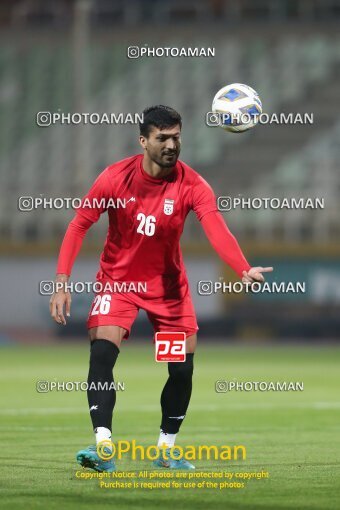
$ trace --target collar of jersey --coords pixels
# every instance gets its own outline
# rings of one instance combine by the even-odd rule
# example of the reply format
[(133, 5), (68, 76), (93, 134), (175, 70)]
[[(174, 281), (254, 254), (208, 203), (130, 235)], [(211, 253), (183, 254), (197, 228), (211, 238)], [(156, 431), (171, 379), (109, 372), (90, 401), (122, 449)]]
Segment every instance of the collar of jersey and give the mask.
[(143, 156), (141, 156), (139, 162), (139, 174), (142, 180), (147, 181), (154, 184), (161, 184), (165, 182), (171, 182), (175, 180), (175, 178), (177, 171), (177, 162), (175, 168), (171, 173), (164, 177), (160, 178), (156, 178), (151, 176), (144, 170), (142, 162), (143, 162)]

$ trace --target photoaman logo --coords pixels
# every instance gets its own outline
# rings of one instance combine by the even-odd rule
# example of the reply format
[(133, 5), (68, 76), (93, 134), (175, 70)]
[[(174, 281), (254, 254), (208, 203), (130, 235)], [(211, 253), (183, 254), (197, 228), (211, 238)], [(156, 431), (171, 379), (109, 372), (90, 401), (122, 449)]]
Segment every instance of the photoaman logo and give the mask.
[(155, 335), (155, 360), (158, 362), (185, 362), (186, 358), (186, 334), (183, 332), (157, 332)]

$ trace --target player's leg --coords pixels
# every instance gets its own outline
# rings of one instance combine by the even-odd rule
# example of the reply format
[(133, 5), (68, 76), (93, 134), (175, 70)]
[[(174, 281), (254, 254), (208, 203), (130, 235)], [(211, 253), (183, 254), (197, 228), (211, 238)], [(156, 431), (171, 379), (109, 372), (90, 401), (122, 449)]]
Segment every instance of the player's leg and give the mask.
[[(116, 402), (116, 391), (114, 385), (113, 371), (119, 352), (119, 347), (123, 338), (127, 334), (127, 330), (121, 327), (120, 326), (101, 326), (89, 329), (90, 349), (90, 357), (88, 377), (87, 381), (88, 385), (87, 394), (90, 413), (91, 418), (96, 441), (96, 445), (92, 445), (85, 449), (78, 452), (77, 457), (77, 461), (84, 467), (88, 467), (100, 471), (104, 471), (111, 472), (115, 470), (115, 465), (112, 459), (105, 460), (105, 456), (110, 457), (112, 452), (111, 443), (112, 419), (113, 410)], [(98, 456), (97, 445), (103, 441), (107, 444), (100, 451)]]
[(105, 451), (109, 455), (112, 450), (110, 446), (112, 429), (112, 416), (116, 400), (116, 392), (114, 384), (113, 371), (119, 353), (122, 340), (128, 337), (132, 325), (138, 313), (138, 307), (124, 296), (112, 295), (110, 300), (105, 301), (110, 303), (109, 307), (102, 307), (103, 314), (98, 306), (98, 296), (94, 301), (87, 321), (90, 343), (90, 357), (88, 377), (88, 387), (87, 394), (91, 419), (96, 440), (96, 444), (78, 452), (77, 457), (78, 462), (85, 467), (90, 467), (98, 471), (112, 471), (116, 469), (113, 460), (105, 461), (99, 457), (95, 446), (104, 440), (107, 444)]
[(195, 469), (194, 465), (182, 458), (176, 458), (176, 449), (171, 449), (174, 447), (177, 434), (185, 417), (189, 404), (192, 391), (193, 361), (197, 342), (197, 334), (189, 335), (186, 341), (186, 362), (168, 362), (168, 372), (169, 376), (163, 389), (161, 396), (161, 402), (162, 418), (158, 443), (158, 447), (163, 449), (166, 444), (165, 456), (162, 452), (158, 459), (153, 463), (156, 467), (175, 469)]
[(194, 354), (197, 342), (197, 334), (189, 336), (186, 341), (186, 362), (168, 362), (168, 372), (169, 376), (166, 382), (161, 395), (161, 405), (162, 413), (161, 430), (158, 444), (159, 446), (165, 443), (168, 447), (174, 446), (177, 432), (178, 433), (187, 411), (192, 393), (192, 382), (194, 363)]
[(116, 402), (116, 392), (114, 384), (113, 370), (119, 354), (121, 342), (123, 338), (128, 332), (122, 327), (110, 325), (111, 326), (100, 326), (89, 329), (90, 347), (90, 357), (88, 377), (88, 386), (87, 395), (91, 419), (96, 438), (96, 443), (105, 440), (111, 441), (112, 419), (113, 410)]
[(197, 334), (195, 334), (188, 336), (186, 339), (186, 353), (194, 353), (196, 349), (197, 343)]
[[(186, 333), (186, 362), (168, 362), (168, 378), (161, 394), (161, 408), (162, 414), (161, 427), (158, 446), (163, 447), (164, 443), (169, 449), (174, 445), (176, 436), (182, 424), (189, 405), (192, 389), (192, 385), (194, 353), (196, 348), (198, 327), (194, 308), (188, 284), (184, 284), (182, 288), (175, 292), (171, 289), (170, 295), (175, 297), (164, 299), (163, 297), (145, 301), (140, 303), (140, 307), (146, 310), (149, 319), (153, 325), (155, 332), (161, 331), (166, 332), (174, 331)], [(181, 469), (194, 469), (194, 467), (184, 459), (165, 462), (161, 453), (158, 459), (153, 463), (158, 467)]]

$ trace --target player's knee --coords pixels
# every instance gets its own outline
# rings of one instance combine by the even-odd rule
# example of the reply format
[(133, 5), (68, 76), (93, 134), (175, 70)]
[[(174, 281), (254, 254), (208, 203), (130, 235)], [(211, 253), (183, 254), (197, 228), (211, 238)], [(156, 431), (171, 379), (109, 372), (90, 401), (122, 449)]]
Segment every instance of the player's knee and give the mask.
[(127, 336), (128, 332), (126, 329), (119, 326), (97, 326), (99, 327), (89, 328), (89, 337), (91, 341), (105, 339), (115, 344), (119, 349), (123, 338)]
[(112, 368), (120, 351), (118, 347), (112, 342), (108, 340), (104, 339), (96, 339), (91, 342), (90, 361), (90, 366), (110, 366)]
[(171, 362), (168, 364), (170, 377), (180, 381), (186, 381), (191, 379), (193, 374), (193, 360), (194, 354), (192, 353), (186, 355), (186, 362)]

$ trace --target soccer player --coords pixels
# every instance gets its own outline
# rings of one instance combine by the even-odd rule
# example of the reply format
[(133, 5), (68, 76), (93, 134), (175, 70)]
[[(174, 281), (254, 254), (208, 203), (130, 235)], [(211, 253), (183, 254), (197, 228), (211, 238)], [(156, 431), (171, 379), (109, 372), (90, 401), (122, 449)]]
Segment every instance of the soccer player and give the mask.
[[(192, 391), (193, 361), (196, 347), (198, 326), (179, 243), (187, 214), (193, 209), (213, 247), (221, 258), (237, 273), (244, 283), (264, 282), (263, 274), (273, 268), (251, 267), (244, 256), (236, 240), (227, 227), (216, 205), (216, 197), (211, 187), (199, 174), (179, 159), (182, 121), (180, 115), (170, 107), (160, 105), (144, 109), (139, 139), (143, 152), (110, 165), (98, 176), (69, 225), (61, 246), (57, 267), (56, 282), (67, 283), (87, 229), (107, 210), (109, 221), (107, 238), (101, 257), (97, 280), (103, 284), (118, 282), (146, 282), (146, 293), (138, 290), (131, 292), (97, 292), (87, 319), (90, 344), (90, 359), (87, 396), (96, 442), (111, 441), (112, 417), (117, 395), (113, 387), (113, 369), (120, 351), (122, 340), (128, 338), (131, 328), (140, 308), (146, 311), (155, 331), (178, 331), (186, 333), (186, 362), (168, 362), (169, 376), (161, 394), (161, 407), (162, 415), (158, 445), (172, 448), (187, 411)], [(116, 468), (114, 460), (104, 460), (97, 455), (96, 446), (91, 446), (77, 453), (77, 460), (82, 466), (101, 471), (113, 472)], [(64, 286), (53, 295), (50, 301), (51, 316), (59, 324), (66, 324), (64, 310), (70, 316), (71, 295)], [(158, 467), (174, 469), (195, 469), (186, 459), (172, 458), (162, 452), (154, 464)], [(125, 207), (114, 208), (108, 205), (112, 199), (125, 199)]]

